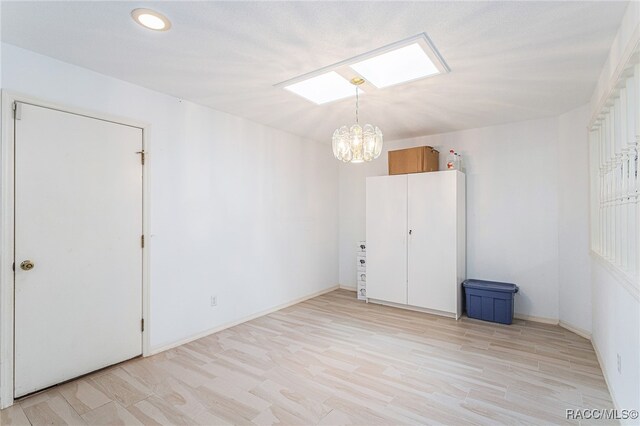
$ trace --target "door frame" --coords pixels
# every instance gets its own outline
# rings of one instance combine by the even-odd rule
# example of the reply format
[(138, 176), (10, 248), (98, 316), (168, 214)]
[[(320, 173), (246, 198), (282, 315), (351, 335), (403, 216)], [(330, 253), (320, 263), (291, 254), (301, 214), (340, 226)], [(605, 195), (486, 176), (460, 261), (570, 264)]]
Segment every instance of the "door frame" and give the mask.
[(148, 356), (150, 345), (150, 323), (149, 319), (150, 309), (150, 203), (149, 178), (150, 124), (125, 118), (79, 108), (64, 106), (17, 93), (1, 90), (1, 105), (2, 131), (0, 145), (0, 409), (13, 405), (14, 401), (14, 275), (13, 269), (15, 236), (14, 231), (14, 207), (15, 203), (14, 184), (15, 167), (13, 102), (20, 102), (92, 118), (139, 128), (143, 131), (142, 146), (145, 153), (145, 163), (143, 167), (142, 198), (143, 228), (142, 233), (146, 236), (142, 259), (142, 315), (145, 320), (145, 325), (142, 334), (142, 356)]

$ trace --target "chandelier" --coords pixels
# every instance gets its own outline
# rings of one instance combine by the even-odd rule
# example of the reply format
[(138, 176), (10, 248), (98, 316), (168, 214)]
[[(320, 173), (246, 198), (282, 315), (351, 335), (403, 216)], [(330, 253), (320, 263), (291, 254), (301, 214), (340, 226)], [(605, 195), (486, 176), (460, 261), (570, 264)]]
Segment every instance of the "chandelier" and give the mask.
[(379, 157), (382, 151), (383, 137), (381, 130), (377, 127), (367, 123), (363, 128), (359, 124), (359, 97), (358, 93), (360, 85), (364, 83), (364, 79), (355, 77), (350, 81), (356, 87), (356, 123), (350, 127), (345, 125), (339, 128), (334, 131), (332, 141), (333, 153), (335, 158), (344, 162), (359, 163), (366, 161), (370, 161)]

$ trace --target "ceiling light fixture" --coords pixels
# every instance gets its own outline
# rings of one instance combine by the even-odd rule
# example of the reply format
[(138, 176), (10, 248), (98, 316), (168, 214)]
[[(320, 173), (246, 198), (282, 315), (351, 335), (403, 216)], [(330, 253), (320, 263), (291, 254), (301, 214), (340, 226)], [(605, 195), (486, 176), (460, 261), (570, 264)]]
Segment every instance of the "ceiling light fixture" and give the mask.
[(139, 24), (149, 29), (157, 31), (168, 31), (171, 27), (171, 23), (168, 18), (160, 13), (150, 9), (138, 8), (140, 9), (134, 9), (131, 13), (132, 18)]
[(358, 97), (359, 86), (366, 82), (363, 78), (355, 77), (350, 81), (356, 88), (356, 123), (350, 127), (345, 125), (335, 130), (332, 140), (333, 153), (336, 159), (344, 162), (359, 163), (366, 161), (370, 161), (379, 157), (382, 151), (383, 137), (381, 130), (377, 127), (367, 123), (363, 128), (359, 124), (359, 95)]

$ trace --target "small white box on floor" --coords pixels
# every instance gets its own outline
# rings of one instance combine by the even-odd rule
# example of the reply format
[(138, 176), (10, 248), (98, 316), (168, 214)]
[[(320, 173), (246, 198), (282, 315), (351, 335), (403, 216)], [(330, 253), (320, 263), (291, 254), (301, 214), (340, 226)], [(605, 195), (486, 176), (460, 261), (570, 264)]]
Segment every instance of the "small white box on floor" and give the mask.
[(357, 290), (357, 296), (358, 300), (366, 300), (366, 287), (365, 283), (359, 281), (358, 283)]

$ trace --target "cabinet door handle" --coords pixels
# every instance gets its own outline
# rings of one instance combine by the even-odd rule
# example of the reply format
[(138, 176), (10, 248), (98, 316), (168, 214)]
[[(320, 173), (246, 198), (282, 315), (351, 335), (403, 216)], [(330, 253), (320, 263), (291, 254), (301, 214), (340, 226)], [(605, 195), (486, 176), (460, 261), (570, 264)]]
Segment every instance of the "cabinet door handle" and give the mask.
[(412, 235), (412, 231), (410, 228), (409, 233), (409, 235)]

